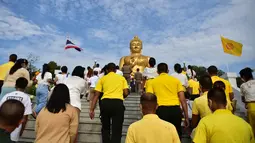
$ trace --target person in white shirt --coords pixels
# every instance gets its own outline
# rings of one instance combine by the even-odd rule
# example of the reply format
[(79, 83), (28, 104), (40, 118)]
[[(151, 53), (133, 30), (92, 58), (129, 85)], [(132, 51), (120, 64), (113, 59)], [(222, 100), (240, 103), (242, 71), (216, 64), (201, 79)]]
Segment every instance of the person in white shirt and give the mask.
[(241, 94), (242, 100), (246, 105), (247, 111), (248, 121), (252, 128), (255, 133), (255, 81), (252, 74), (252, 69), (248, 68), (244, 68), (239, 72), (240, 76), (245, 83), (242, 84), (240, 88), (240, 92)]
[[(88, 82), (90, 87), (90, 91), (89, 96), (88, 95), (87, 101), (92, 101), (95, 93), (94, 89), (98, 81), (99, 77), (98, 76), (98, 72), (96, 71), (94, 71), (93, 76), (90, 78), (89, 78)], [(90, 103), (91, 105), (91, 102)]]
[(101, 71), (101, 69), (99, 64), (96, 64), (96, 66), (93, 70), (93, 71), (97, 71), (99, 74)]
[(187, 75), (186, 77), (183, 73), (182, 75), (182, 70), (181, 65), (177, 63), (177, 64), (174, 65), (174, 67), (175, 73), (171, 74), (171, 75), (180, 80), (182, 84), (185, 88), (185, 89), (188, 88), (189, 84), (188, 86), (188, 82)]
[(64, 67), (61, 67), (61, 74), (57, 74), (55, 78), (55, 83), (58, 84), (66, 82), (64, 81), (68, 78), (68, 74), (67, 71), (68, 73), (68, 68), (66, 66), (62, 66)]
[(85, 87), (86, 81), (84, 79), (84, 72), (85, 68), (80, 66), (76, 66), (73, 71), (71, 76), (70, 77), (66, 79), (65, 84), (68, 88), (70, 93), (70, 104), (77, 109), (77, 110), (80, 114), (81, 108), (81, 99), (85, 92)]
[(149, 67), (146, 67), (143, 72), (143, 76), (147, 79), (152, 79), (156, 77), (157, 75), (158, 77), (157, 68), (153, 66), (157, 65), (156, 64), (156, 62), (155, 58), (151, 57), (149, 60)]
[(50, 86), (50, 85), (52, 82), (52, 75), (49, 71), (49, 67), (48, 64), (44, 64), (43, 67), (42, 73), (38, 74), (36, 77), (36, 81), (38, 84), (38, 86), (36, 90), (36, 99), (37, 99), (36, 103), (36, 107), (34, 113), (33, 111), (33, 116), (36, 117), (39, 113), (43, 107), (45, 107), (47, 102)]
[(118, 74), (122, 76), (123, 76), (123, 73), (120, 69), (119, 71), (119, 66), (116, 66), (116, 74)]
[(18, 142), (19, 140), (19, 138), (22, 134), (25, 128), (27, 122), (28, 116), (28, 115), (32, 114), (32, 104), (29, 95), (28, 95), (25, 93), (24, 92), (28, 84), (28, 80), (25, 78), (21, 77), (16, 80), (16, 86), (15, 84), (16, 90), (17, 91), (14, 91), (5, 95), (0, 102), (0, 105), (2, 105), (5, 101), (13, 99), (19, 101), (24, 105), (25, 109), (23, 120), (23, 123), (16, 128), (11, 134), (11, 140), (15, 142)]
[(101, 78), (108, 73), (107, 69), (107, 65), (105, 65), (102, 69), (98, 77)]
[(149, 80), (151, 80), (158, 76), (157, 69), (155, 66), (156, 65), (156, 61), (155, 58), (151, 57), (149, 60), (149, 67), (146, 67), (144, 70), (142, 74), (143, 74), (143, 80), (142, 85), (141, 83), (142, 88), (146, 88), (146, 86), (149, 85), (145, 83)]
[(190, 78), (194, 78), (196, 75), (196, 73), (193, 69), (191, 65), (188, 65), (187, 76)]

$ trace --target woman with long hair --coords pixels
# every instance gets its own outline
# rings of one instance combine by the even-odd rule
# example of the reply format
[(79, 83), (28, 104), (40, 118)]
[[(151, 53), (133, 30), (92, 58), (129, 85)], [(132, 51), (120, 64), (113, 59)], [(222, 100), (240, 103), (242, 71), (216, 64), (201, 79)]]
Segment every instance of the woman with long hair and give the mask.
[(87, 76), (87, 78), (91, 78), (93, 75), (93, 69), (90, 68), (88, 71)]
[(16, 90), (15, 88), (16, 80), (21, 77), (27, 78), (26, 79), (31, 82), (29, 82), (28, 86), (30, 86), (32, 85), (32, 81), (30, 81), (30, 75), (27, 69), (28, 65), (28, 61), (25, 59), (18, 59), (14, 65), (7, 74), (7, 76), (5, 78), (4, 83), (2, 88), (2, 92), (0, 97), (0, 101), (4, 95), (11, 92)]
[(190, 65), (188, 65), (188, 67), (187, 74), (188, 78), (195, 78), (196, 74), (196, 72), (194, 71), (192, 66)]
[(248, 121), (252, 128), (254, 132), (254, 136), (255, 134), (255, 80), (254, 80), (252, 72), (253, 72), (251, 68), (244, 68), (239, 72), (241, 79), (245, 82), (241, 85), (240, 89), (240, 93), (241, 93), (242, 100), (246, 105), (247, 111)]
[(72, 143), (75, 141), (76, 133), (78, 129), (78, 114), (76, 109), (70, 105), (70, 95), (68, 87), (64, 84), (58, 84), (54, 89), (50, 98), (45, 108), (42, 109), (38, 116), (36, 120), (36, 125), (35, 130), (36, 134), (36, 138), (35, 142), (38, 143), (54, 142), (65, 143)]
[(70, 104), (75, 107), (78, 111), (79, 113), (81, 110), (81, 99), (85, 92), (85, 86), (84, 73), (85, 68), (84, 68), (80, 66), (76, 66), (72, 73), (72, 76), (68, 77), (70, 78), (67, 78), (65, 83), (69, 89), (70, 95)]
[[(75, 108), (77, 112), (79, 117), (81, 110), (81, 98), (84, 96), (86, 87), (86, 81), (84, 79), (84, 74), (85, 68), (81, 66), (76, 66), (73, 71), (71, 76), (66, 80), (65, 85), (67, 85), (68, 89), (69, 89), (70, 97), (70, 104)], [(75, 138), (75, 142), (77, 140), (78, 130), (77, 128), (77, 133)]]
[(53, 81), (52, 80), (52, 75), (49, 71), (49, 67), (48, 64), (44, 64), (42, 69), (42, 73), (38, 74), (36, 77), (36, 81), (38, 84), (38, 86), (36, 90), (36, 99), (37, 97), (36, 105), (37, 105), (33, 114), (35, 118), (37, 116), (43, 107), (45, 107), (45, 106), (47, 102), (47, 98), (49, 93), (50, 85)]
[(93, 75), (93, 69), (89, 67), (88, 70), (87, 74), (85, 76), (85, 93), (84, 93), (87, 100), (89, 103), (90, 92), (90, 88), (89, 81), (90, 79)]

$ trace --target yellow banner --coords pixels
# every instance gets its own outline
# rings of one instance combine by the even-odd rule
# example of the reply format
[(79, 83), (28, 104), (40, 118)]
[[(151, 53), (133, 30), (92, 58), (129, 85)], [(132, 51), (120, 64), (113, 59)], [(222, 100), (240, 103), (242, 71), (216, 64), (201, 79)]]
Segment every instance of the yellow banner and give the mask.
[(243, 45), (241, 43), (225, 38), (221, 36), (221, 38), (223, 49), (225, 53), (230, 54), (236, 56), (241, 56), (242, 54), (242, 47)]

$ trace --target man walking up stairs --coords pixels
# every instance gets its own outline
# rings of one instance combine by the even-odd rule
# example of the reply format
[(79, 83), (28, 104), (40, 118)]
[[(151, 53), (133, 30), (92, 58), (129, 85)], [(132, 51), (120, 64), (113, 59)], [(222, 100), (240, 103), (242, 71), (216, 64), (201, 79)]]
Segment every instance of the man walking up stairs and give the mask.
[[(85, 98), (83, 99), (82, 100), (82, 109), (81, 109), (79, 126), (78, 135), (78, 143), (102, 143), (101, 134), (101, 122), (99, 116), (99, 106), (96, 107), (95, 112), (95, 116), (94, 120), (91, 120), (89, 116), (89, 102), (87, 102)], [(125, 141), (127, 130), (130, 124), (140, 119), (141, 115), (139, 105), (140, 101), (139, 103), (140, 96), (134, 93), (133, 93), (127, 97), (124, 102), (125, 109), (124, 120), (122, 128), (122, 134), (121, 143), (124, 143)], [(35, 121), (36, 120), (31, 117), (29, 117), (29, 119), (27, 123), (26, 128), (23, 133), (23, 135), (20, 140), (20, 142), (25, 142), (30, 143), (34, 142), (36, 136), (35, 133), (34, 129)]]

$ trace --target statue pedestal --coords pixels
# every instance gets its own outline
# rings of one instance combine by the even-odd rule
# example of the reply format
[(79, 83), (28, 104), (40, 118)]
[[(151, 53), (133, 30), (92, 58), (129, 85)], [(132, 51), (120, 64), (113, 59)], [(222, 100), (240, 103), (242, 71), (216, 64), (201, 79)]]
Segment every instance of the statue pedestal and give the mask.
[(232, 72), (229, 72), (221, 76), (223, 78), (229, 81), (233, 89), (234, 95), (234, 100), (236, 100), (236, 108), (235, 115), (236, 115), (243, 118), (244, 119), (246, 119), (246, 112), (247, 114), (244, 103), (242, 101), (240, 93), (240, 89), (237, 86), (236, 77), (237, 79), (237, 74)]
[(228, 72), (223, 75), (221, 77), (229, 81), (232, 86), (232, 87), (237, 89), (237, 81), (236, 83), (237, 74), (233, 72)]

